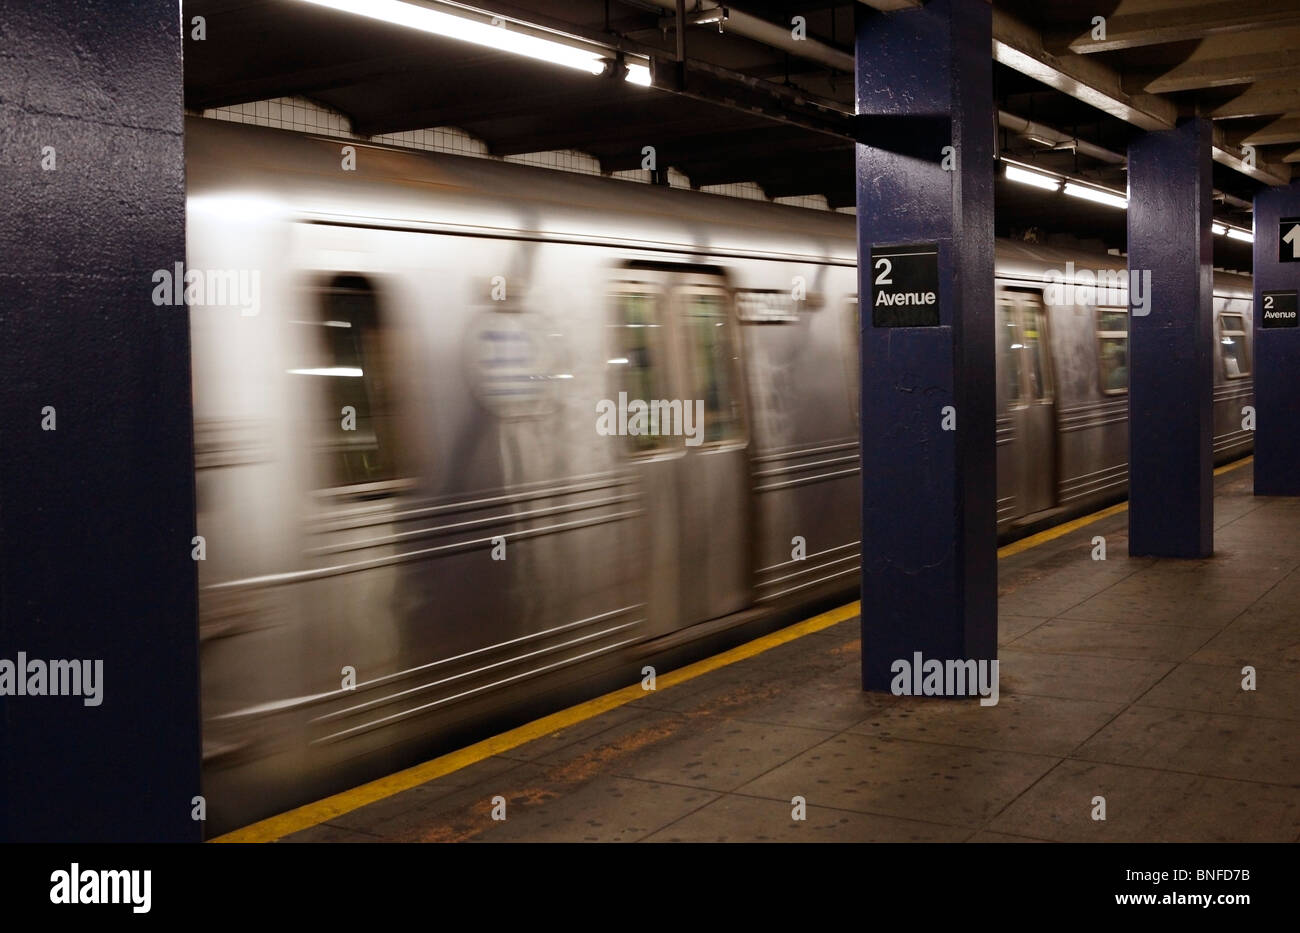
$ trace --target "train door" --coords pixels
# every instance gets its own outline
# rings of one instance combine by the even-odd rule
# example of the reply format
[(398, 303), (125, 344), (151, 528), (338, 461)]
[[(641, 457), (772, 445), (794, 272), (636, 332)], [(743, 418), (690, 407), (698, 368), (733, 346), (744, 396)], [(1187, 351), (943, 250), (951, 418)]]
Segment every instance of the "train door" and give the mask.
[(1046, 313), (1040, 293), (1007, 289), (998, 294), (999, 316), (1007, 346), (1004, 376), (1008, 400), (1008, 414), (1012, 420), (1015, 435), (1016, 517), (1033, 514), (1056, 506), (1056, 410), (1047, 329)]
[(750, 522), (747, 441), (737, 355), (739, 342), (729, 294), (720, 275), (656, 267), (632, 268), (613, 295), (612, 389), (629, 408), (645, 405), (644, 429), (618, 440), (639, 476), (645, 503), (649, 631), (659, 634), (742, 609), (750, 602)]
[(695, 436), (687, 440), (681, 504), (684, 621), (714, 618), (744, 608), (749, 602), (751, 536), (749, 532), (749, 469), (739, 364), (739, 335), (730, 294), (718, 275), (674, 275), (673, 310), (682, 366), (679, 387), (684, 412), (690, 405), (695, 423)]

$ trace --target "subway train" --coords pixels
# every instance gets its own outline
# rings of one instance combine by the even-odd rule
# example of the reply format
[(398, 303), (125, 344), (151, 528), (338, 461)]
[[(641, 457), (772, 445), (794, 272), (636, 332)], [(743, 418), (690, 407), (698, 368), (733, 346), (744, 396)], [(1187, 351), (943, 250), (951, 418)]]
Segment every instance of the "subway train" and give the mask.
[[(210, 836), (389, 772), (613, 683), (636, 684), (644, 660), (855, 597), (860, 576), (856, 224), (851, 216), (481, 159), (392, 148), (192, 117), (187, 120), (187, 290), (192, 339), (205, 794)], [(1122, 497), (1127, 481), (1127, 302), (1071, 304), (1045, 293), (1054, 269), (1123, 270), (1123, 259), (999, 240), (996, 259), (998, 528), (1002, 535)], [(1215, 456), (1222, 461), (1251, 449), (1239, 410), (1251, 401), (1251, 279), (1215, 275)]]

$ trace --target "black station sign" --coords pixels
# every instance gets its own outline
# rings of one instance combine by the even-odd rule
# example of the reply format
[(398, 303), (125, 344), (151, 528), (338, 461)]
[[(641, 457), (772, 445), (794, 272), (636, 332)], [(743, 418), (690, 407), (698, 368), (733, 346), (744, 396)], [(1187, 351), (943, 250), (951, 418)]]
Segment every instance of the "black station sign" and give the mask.
[(1297, 313), (1298, 309), (1297, 290), (1289, 291), (1270, 291), (1262, 292), (1262, 327), (1266, 328), (1285, 327), (1297, 328)]
[(932, 327), (940, 324), (938, 250), (936, 243), (887, 246), (873, 246), (871, 252), (871, 282), (872, 319), (874, 327)]
[(1300, 217), (1291, 217), (1280, 219), (1279, 249), (1279, 262), (1300, 262)]

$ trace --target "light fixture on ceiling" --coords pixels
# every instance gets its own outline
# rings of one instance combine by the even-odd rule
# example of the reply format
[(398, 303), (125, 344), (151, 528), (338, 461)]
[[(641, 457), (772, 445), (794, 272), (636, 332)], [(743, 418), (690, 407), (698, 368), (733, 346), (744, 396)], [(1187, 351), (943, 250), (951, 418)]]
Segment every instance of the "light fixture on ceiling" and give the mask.
[(1227, 228), (1225, 225), (1217, 223), (1212, 223), (1211, 227), (1213, 235), (1223, 235), (1227, 232)]
[(1127, 209), (1128, 201), (1126, 197), (1115, 192), (1104, 189), (1067, 181), (1064, 187), (1064, 193), (1071, 196), (1122, 209)]
[(1233, 227), (1229, 227), (1226, 234), (1228, 238), (1249, 243), (1254, 243), (1254, 238), (1252, 232), (1247, 231)]
[[(448, 13), (401, 0), (300, 0), (315, 6), (353, 14), (438, 35), (596, 75), (606, 73), (609, 56), (599, 51), (583, 48), (513, 29), (503, 20), (495, 19), (491, 22)], [(649, 70), (645, 65), (628, 64), (626, 80), (633, 84), (649, 85)]]
[(720, 24), (726, 21), (729, 16), (729, 11), (724, 5), (712, 8), (698, 11), (688, 15), (688, 21), (695, 25), (703, 25)]
[(1011, 164), (1005, 164), (1004, 172), (1007, 179), (1047, 190), (1058, 190), (1060, 186), (1060, 178), (1033, 171), (1027, 170)]

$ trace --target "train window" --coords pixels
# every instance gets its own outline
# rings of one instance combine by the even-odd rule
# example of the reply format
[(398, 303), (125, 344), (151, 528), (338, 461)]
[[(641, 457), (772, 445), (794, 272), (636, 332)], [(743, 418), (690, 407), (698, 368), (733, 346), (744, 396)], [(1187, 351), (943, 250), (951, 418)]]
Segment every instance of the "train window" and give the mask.
[(1051, 389), (1047, 382), (1043, 362), (1042, 332), (1043, 316), (1041, 312), (1026, 308), (1021, 320), (1020, 335), (1022, 346), (1022, 352), (1027, 378), (1027, 390), (1029, 399), (1046, 399), (1052, 396)]
[(1097, 332), (1101, 387), (1102, 393), (1115, 394), (1127, 392), (1128, 386), (1128, 314), (1126, 310), (1113, 308), (1098, 308)]
[(704, 443), (717, 443), (738, 437), (742, 431), (741, 413), (736, 381), (737, 366), (732, 341), (732, 328), (726, 293), (720, 289), (704, 288), (683, 291), (683, 330), (690, 348), (692, 367), (688, 388), (687, 400), (703, 399), (705, 415)]
[(1246, 327), (1243, 315), (1223, 313), (1219, 317), (1220, 344), (1225, 376), (1230, 379), (1247, 376), (1250, 372), (1250, 364), (1248, 350), (1246, 343)]
[(999, 320), (999, 354), (1004, 362), (1003, 373), (1007, 402), (1018, 402), (1021, 398), (1021, 378), (1020, 351), (1024, 347), (1019, 335), (1019, 327), (1015, 319), (1013, 305), (1002, 304), (1003, 314)]
[(323, 477), (327, 486), (340, 487), (391, 481), (397, 477), (394, 450), (395, 420), (392, 399), (390, 344), (383, 332), (375, 293), (369, 281), (359, 276), (338, 276), (317, 293), (319, 319), (313, 322), (294, 322), (313, 325), (319, 332), (317, 365), (290, 370), (292, 374), (319, 379), (321, 413), (318, 424), (316, 449), (324, 461)]
[[(666, 398), (665, 355), (663, 351), (665, 337), (658, 294), (638, 291), (629, 291), (616, 294), (615, 325), (616, 330), (615, 353), (608, 363), (619, 368), (622, 388), (630, 399), (653, 400)], [(653, 451), (667, 446), (672, 442), (671, 425), (662, 426), (654, 422), (662, 415), (658, 406), (650, 409), (650, 432), (627, 436), (628, 442), (634, 452), (640, 453)]]

